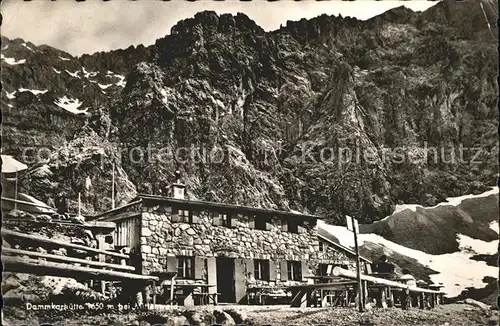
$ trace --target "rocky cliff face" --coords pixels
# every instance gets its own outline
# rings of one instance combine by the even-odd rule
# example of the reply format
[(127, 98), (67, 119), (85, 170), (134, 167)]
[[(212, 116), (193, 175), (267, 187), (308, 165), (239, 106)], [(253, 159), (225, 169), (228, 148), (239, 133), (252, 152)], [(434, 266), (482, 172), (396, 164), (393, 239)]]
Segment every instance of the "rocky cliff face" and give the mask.
[[(24, 41), (3, 39), (3, 78), (2, 107), (9, 107), (4, 122), (5, 151), (19, 155), (24, 146), (50, 146), (72, 180), (83, 177), (82, 172), (70, 168), (60, 153), (64, 141), (69, 141), (65, 148), (81, 153), (91, 142), (105, 155), (107, 164), (96, 170), (96, 161), (88, 161), (88, 176), (103, 190), (110, 184), (101, 176), (109, 176), (110, 161), (117, 162), (127, 195), (122, 199), (130, 198), (135, 190), (163, 195), (177, 168), (183, 172), (191, 197), (202, 199), (283, 209), (293, 209), (338, 218), (346, 213), (357, 215), (364, 223), (388, 215), (398, 201), (432, 205), (447, 197), (484, 190), (483, 185), (494, 184), (498, 149), (496, 134), (496, 88), (497, 62), (496, 41), (490, 33), (478, 2), (443, 1), (422, 14), (400, 7), (366, 21), (325, 15), (309, 20), (288, 23), (277, 31), (265, 32), (245, 15), (218, 15), (213, 12), (202, 12), (174, 26), (170, 34), (149, 47), (139, 47), (73, 58), (68, 54), (46, 46), (37, 47)], [(105, 209), (110, 203), (101, 200), (85, 202), (88, 212)], [(456, 15), (475, 23), (466, 29), (456, 21)], [(21, 88), (48, 90), (43, 94), (22, 94)], [(63, 113), (56, 124), (48, 123), (60, 108)], [(69, 185), (61, 182), (56, 188), (63, 192)], [(465, 148), (460, 161), (460, 146)], [(69, 104), (61, 103), (63, 95)]]

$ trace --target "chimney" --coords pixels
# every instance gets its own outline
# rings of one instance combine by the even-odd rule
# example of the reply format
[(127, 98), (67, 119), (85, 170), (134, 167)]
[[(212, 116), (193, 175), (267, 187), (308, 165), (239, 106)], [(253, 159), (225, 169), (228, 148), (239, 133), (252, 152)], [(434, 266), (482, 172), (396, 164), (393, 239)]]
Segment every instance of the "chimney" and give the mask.
[(173, 198), (180, 199), (185, 199), (185, 185), (182, 183), (180, 171), (175, 171), (176, 178), (175, 182), (171, 185), (171, 195)]

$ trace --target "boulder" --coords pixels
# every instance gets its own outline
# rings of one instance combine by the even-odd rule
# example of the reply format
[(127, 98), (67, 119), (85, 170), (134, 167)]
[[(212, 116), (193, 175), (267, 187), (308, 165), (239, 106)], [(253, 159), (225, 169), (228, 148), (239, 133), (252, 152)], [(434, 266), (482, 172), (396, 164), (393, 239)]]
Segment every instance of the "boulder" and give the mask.
[(229, 309), (224, 311), (231, 316), (236, 324), (244, 324), (248, 323), (249, 319), (245, 312), (241, 310)]
[(236, 325), (235, 320), (229, 314), (224, 311), (216, 310), (214, 310), (213, 313), (216, 323), (221, 325), (224, 326), (231, 326)]
[(201, 313), (197, 311), (186, 311), (185, 315), (189, 320), (190, 321), (189, 325), (198, 326), (204, 326), (205, 324), (205, 323), (204, 319)]
[(168, 319), (167, 323), (164, 325), (171, 326), (180, 326), (189, 325), (188, 319), (185, 317), (181, 315), (182, 316), (174, 316)]
[(499, 325), (500, 325), (500, 322), (498, 314), (491, 316), (488, 320), (488, 325), (492, 326)]
[(488, 311), (490, 310), (490, 306), (479, 301), (469, 298), (468, 297), (465, 301), (465, 303), (476, 307), (479, 308), (484, 311)]

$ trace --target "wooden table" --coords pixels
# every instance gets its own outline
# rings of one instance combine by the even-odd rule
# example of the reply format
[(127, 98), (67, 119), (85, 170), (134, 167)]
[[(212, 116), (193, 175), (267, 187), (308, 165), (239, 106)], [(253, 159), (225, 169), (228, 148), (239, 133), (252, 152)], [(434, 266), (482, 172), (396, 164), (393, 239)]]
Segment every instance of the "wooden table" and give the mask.
[(266, 294), (266, 290), (288, 290), (288, 286), (275, 286), (261, 285), (263, 286), (256, 285), (252, 285), (247, 287), (247, 304), (250, 304), (250, 295), (253, 293), (256, 299), (255, 302), (257, 304), (265, 304), (265, 298), (269, 296), (272, 297), (277, 297), (280, 295), (272, 295), (274, 294), (267, 292)]
[[(348, 291), (352, 289), (357, 285), (357, 281), (340, 281), (342, 282), (328, 283), (305, 284), (290, 286), (289, 287), (292, 293), (292, 298), (291, 307), (308, 307), (313, 305), (317, 306), (318, 304), (316, 299), (320, 298), (320, 305), (323, 305), (324, 293), (323, 291), (327, 290), (332, 291)], [(319, 290), (319, 296), (313, 295), (318, 292)]]
[(194, 297), (198, 294), (193, 293), (195, 289), (201, 289), (201, 293), (206, 293), (206, 295), (210, 300), (210, 296), (214, 297), (213, 300), (214, 304), (217, 304), (217, 293), (209, 294), (207, 289), (211, 287), (217, 286), (213, 284), (176, 284), (173, 286), (177, 289), (181, 289), (182, 293), (181, 297), (184, 306), (191, 306), (195, 305)]
[[(177, 272), (156, 272), (156, 271), (149, 274), (159, 278), (160, 286), (161, 288), (165, 288), (165, 281), (170, 281), (169, 296), (169, 300), (167, 303), (173, 304), (174, 289), (175, 279)], [(153, 291), (153, 298), (155, 304), (156, 302), (156, 288), (154, 288)]]

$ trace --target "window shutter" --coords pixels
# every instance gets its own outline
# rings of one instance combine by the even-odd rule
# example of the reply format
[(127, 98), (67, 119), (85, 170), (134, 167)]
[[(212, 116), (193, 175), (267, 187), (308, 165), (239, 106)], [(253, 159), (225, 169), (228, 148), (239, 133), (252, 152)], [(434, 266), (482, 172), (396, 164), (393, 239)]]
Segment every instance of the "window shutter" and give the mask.
[(199, 212), (191, 212), (192, 216), (191, 215), (192, 224), (198, 224), (200, 223)]
[(181, 221), (181, 217), (179, 215), (177, 211), (174, 211), (171, 216), (172, 222), (179, 222)]
[(249, 216), (249, 228), (254, 229), (255, 229), (255, 216)]
[(213, 217), (213, 224), (214, 226), (218, 226), (222, 225), (222, 220), (219, 214), (214, 214)]
[(298, 228), (297, 226), (298, 232), (299, 234), (304, 233), (306, 233), (306, 229), (303, 227), (299, 225)]
[(288, 266), (287, 261), (281, 261), (280, 264), (280, 277), (281, 281), (288, 281)]
[(271, 230), (272, 229), (272, 225), (274, 225), (270, 222), (266, 222), (266, 230)]
[(305, 280), (306, 277), (310, 276), (308, 262), (306, 261), (302, 261), (301, 264), (301, 272), (303, 280)]
[(273, 260), (269, 260), (269, 277), (270, 281), (275, 281), (277, 279), (276, 262)]
[(282, 224), (282, 232), (288, 232), (288, 221), (286, 219), (282, 219), (284, 220), (281, 220)]
[(204, 273), (205, 263), (205, 259), (200, 257), (195, 257), (194, 262), (194, 278), (198, 280), (200, 280), (204, 279)]
[(177, 273), (177, 269), (178, 265), (177, 257), (173, 256), (167, 256), (167, 264), (166, 268), (168, 273)]
[[(208, 284), (217, 284), (217, 275), (216, 262), (216, 258), (214, 257), (210, 257), (208, 258), (207, 259), (207, 280)], [(209, 293), (216, 293), (217, 291), (216, 287), (209, 287), (208, 290)]]
[[(254, 274), (254, 260), (252, 259), (247, 259), (246, 262), (246, 273), (250, 273)], [(255, 275), (254, 276), (255, 278)]]

